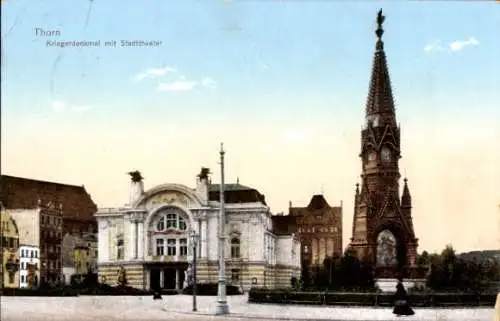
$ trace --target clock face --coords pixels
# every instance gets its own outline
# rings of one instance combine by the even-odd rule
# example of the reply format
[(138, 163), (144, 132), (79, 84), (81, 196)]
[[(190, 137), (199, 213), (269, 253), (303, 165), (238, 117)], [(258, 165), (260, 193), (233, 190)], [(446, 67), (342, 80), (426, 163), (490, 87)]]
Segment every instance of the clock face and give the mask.
[(382, 151), (381, 152), (381, 157), (384, 162), (387, 162), (391, 160), (391, 152), (387, 147), (383, 147)]

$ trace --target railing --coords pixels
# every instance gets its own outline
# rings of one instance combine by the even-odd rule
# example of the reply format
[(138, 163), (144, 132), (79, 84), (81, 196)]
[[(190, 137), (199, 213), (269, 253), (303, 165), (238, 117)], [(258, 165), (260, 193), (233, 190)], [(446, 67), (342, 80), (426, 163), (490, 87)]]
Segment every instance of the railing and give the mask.
[(188, 257), (186, 256), (177, 255), (173, 256), (169, 256), (165, 255), (161, 256), (151, 256), (151, 255), (145, 257), (146, 261), (161, 262), (188, 262)]

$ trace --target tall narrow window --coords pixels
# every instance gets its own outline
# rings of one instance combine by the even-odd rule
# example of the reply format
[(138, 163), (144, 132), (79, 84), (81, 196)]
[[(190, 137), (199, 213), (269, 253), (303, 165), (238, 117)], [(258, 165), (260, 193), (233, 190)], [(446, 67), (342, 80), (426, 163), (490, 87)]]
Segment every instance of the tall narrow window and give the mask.
[(180, 255), (183, 256), (187, 256), (188, 249), (187, 246), (187, 240), (186, 238), (182, 238), (181, 240), (180, 238)]
[(123, 260), (124, 258), (124, 243), (123, 239), (118, 239), (117, 244), (117, 259), (119, 260)]
[(238, 284), (240, 281), (240, 270), (238, 269), (232, 269), (231, 272), (231, 282), (234, 286), (234, 284)]
[(170, 256), (175, 256), (176, 254), (176, 239), (167, 239), (167, 255)]
[(175, 214), (167, 214), (167, 228), (177, 228), (177, 215)]
[(163, 216), (161, 216), (157, 223), (157, 231), (164, 231), (165, 227), (165, 217)]
[(186, 230), (187, 226), (186, 228), (186, 223), (184, 219), (183, 218), (179, 216), (179, 229), (182, 230)]
[(158, 239), (156, 239), (156, 255), (159, 256), (163, 256), (164, 254), (164, 239), (160, 238)]
[(237, 238), (232, 238), (231, 241), (231, 258), (240, 258), (240, 240)]

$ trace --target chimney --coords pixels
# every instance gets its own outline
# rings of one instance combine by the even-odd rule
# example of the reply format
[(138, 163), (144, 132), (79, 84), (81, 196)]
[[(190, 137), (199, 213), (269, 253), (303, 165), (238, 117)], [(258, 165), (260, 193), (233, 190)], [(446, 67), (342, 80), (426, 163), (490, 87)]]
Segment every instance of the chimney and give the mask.
[(202, 202), (206, 204), (208, 201), (209, 197), (210, 173), (210, 169), (205, 167), (202, 167), (199, 174), (197, 175), (196, 192), (197, 196), (199, 197)]
[(130, 195), (129, 204), (132, 206), (144, 193), (144, 188), (143, 179), (144, 179), (140, 172), (137, 170), (135, 171), (127, 173), (129, 174), (131, 178), (131, 182)]

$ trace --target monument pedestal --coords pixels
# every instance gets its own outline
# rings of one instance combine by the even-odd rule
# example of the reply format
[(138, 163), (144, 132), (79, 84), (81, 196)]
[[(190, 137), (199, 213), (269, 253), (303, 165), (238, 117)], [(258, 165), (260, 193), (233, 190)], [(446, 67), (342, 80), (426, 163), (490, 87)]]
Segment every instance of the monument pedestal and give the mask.
[(399, 277), (403, 277), (403, 284), (406, 290), (414, 287), (425, 288), (426, 281), (426, 277), (428, 270), (428, 266), (420, 266), (415, 265), (411, 266), (405, 266), (401, 268), (397, 266), (376, 266), (374, 270), (376, 286), (383, 292), (396, 292), (396, 286)]

